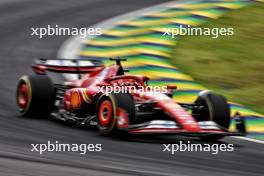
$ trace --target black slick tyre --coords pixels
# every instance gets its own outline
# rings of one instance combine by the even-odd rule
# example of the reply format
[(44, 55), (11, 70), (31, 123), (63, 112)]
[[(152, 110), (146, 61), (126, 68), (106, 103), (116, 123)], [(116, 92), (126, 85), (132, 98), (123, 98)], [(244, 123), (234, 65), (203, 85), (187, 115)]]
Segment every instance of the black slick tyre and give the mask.
[[(193, 111), (194, 117), (195, 117), (197, 121), (213, 121), (222, 129), (226, 131), (228, 131), (228, 129), (230, 125), (231, 120), (230, 115), (230, 108), (225, 97), (221, 95), (208, 91), (204, 91), (199, 94), (199, 96), (195, 102), (195, 104), (202, 105), (203, 107), (202, 109)], [(205, 140), (217, 140), (223, 138), (223, 136), (219, 135), (211, 135), (202, 137), (201, 138)]]
[(19, 80), (17, 87), (17, 89), (16, 98), (19, 112), (21, 116), (29, 117), (33, 117), (46, 116), (50, 114), (54, 107), (55, 97), (55, 89), (52, 82), (48, 76), (44, 75), (31, 75), (27, 76), (22, 76)]

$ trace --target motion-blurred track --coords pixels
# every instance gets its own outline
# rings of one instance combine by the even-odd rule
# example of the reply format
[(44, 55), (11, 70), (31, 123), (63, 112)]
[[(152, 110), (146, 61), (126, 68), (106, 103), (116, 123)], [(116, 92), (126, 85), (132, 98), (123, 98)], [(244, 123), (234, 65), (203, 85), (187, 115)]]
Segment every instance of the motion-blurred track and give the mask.
[[(96, 131), (78, 128), (59, 123), (49, 119), (30, 119), (18, 117), (15, 102), (15, 89), (18, 78), (23, 74), (31, 74), (30, 65), (33, 59), (40, 57), (56, 57), (57, 50), (67, 37), (49, 37), (42, 39), (30, 35), (30, 27), (39, 27), (50, 24), (72, 27), (87, 27), (110, 17), (163, 2), (162, 0), (142, 0), (138, 1), (120, 0), (80, 0), (76, 1), (64, 0), (45, 1), (41, 0), (5, 0), (0, 2), (0, 76), (1, 80), (0, 105), (0, 175), (98, 175), (199, 175), (246, 175), (263, 175), (264, 171), (262, 164), (264, 155), (263, 145), (232, 138), (226, 138), (222, 143), (235, 143), (235, 152), (221, 152), (217, 156), (206, 152), (178, 152), (174, 157), (162, 151), (162, 143), (178, 143), (179, 139), (188, 140), (174, 137), (141, 137), (127, 141), (99, 136)], [(48, 140), (59, 141), (63, 143), (102, 143), (103, 152), (92, 152), (85, 155), (68, 152), (52, 152), (41, 155), (30, 151), (32, 143), (47, 143)]]

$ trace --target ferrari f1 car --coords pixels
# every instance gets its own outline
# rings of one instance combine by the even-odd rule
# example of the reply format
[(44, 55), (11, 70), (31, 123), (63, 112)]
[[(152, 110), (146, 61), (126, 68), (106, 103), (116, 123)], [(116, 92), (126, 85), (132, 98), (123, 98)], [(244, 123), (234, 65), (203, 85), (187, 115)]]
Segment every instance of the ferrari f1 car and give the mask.
[[(229, 105), (224, 97), (209, 91), (202, 91), (194, 103), (183, 103), (175, 102), (172, 97), (173, 93), (177, 93), (177, 86), (167, 85), (165, 92), (159, 92), (147, 89), (139, 91), (139, 87), (144, 88), (148, 86), (148, 77), (141, 75), (132, 75), (125, 73), (128, 71), (123, 68), (121, 64), (125, 59), (118, 58), (110, 60), (117, 62), (110, 66), (105, 67), (99, 59), (78, 59), (74, 60), (60, 59), (38, 59), (33, 66), (34, 75), (24, 76), (19, 79), (16, 96), (19, 111), (22, 116), (28, 116), (33, 117), (46, 115), (61, 120), (74, 122), (80, 125), (97, 126), (101, 134), (110, 134), (114, 132), (124, 132), (134, 134), (174, 134), (190, 136), (196, 136), (205, 139), (209, 139), (216, 140), (228, 136), (244, 135), (246, 133), (244, 120), (238, 113), (235, 117), (236, 127), (236, 131), (230, 132), (229, 129), (231, 119)], [(79, 78), (60, 84), (53, 83), (50, 74), (52, 72), (74, 74)], [(107, 88), (116, 86), (122, 87), (129, 86), (134, 86), (133, 91), (117, 92), (106, 92)]]

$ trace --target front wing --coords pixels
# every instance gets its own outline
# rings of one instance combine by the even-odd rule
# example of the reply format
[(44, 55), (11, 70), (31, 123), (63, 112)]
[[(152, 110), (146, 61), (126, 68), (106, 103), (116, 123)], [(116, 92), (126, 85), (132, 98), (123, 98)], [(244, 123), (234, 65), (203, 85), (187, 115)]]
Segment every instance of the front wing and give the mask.
[(128, 127), (127, 131), (132, 134), (175, 134), (187, 136), (198, 137), (206, 136), (210, 135), (225, 136), (245, 136), (246, 133), (238, 130), (236, 132), (232, 132), (225, 130), (221, 129), (215, 122), (211, 121), (204, 121), (198, 122), (199, 126), (200, 126), (200, 130), (196, 132), (190, 132), (180, 127), (176, 122), (167, 120), (154, 120), (152, 121), (136, 125), (132, 125)]

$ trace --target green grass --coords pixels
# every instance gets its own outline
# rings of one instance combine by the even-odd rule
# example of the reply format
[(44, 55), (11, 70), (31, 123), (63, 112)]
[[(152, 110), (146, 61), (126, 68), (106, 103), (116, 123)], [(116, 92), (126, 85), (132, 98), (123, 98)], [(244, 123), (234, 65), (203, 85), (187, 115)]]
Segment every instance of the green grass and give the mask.
[(245, 105), (253, 110), (264, 114), (264, 9), (264, 3), (254, 3), (254, 5), (237, 10), (231, 11), (219, 19), (209, 21), (201, 26), (199, 27), (207, 27), (211, 28), (218, 27), (234, 28), (234, 36), (220, 36), (216, 39), (213, 39), (209, 36), (185, 36), (181, 37), (174, 49), (172, 63), (182, 70), (184, 72), (191, 75), (194, 79), (208, 88), (224, 95), (231, 101)]

